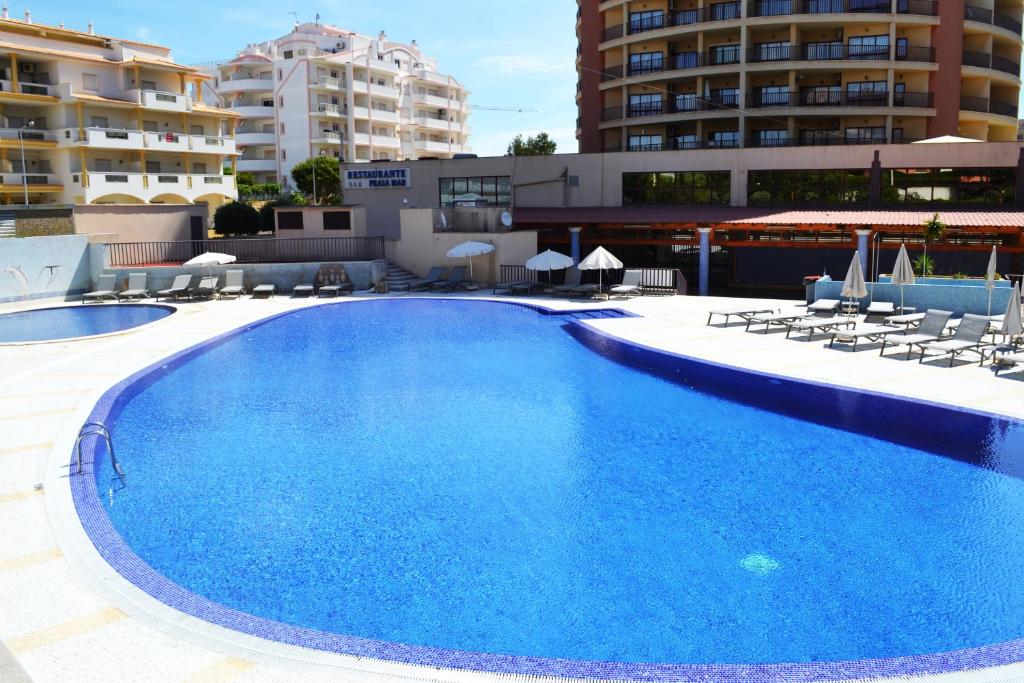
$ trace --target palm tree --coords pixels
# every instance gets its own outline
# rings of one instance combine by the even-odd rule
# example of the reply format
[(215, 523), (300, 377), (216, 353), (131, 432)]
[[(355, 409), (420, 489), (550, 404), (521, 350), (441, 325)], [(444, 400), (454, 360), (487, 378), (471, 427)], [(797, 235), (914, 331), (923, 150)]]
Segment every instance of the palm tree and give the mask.
[(927, 247), (929, 242), (941, 239), (945, 233), (946, 226), (940, 219), (939, 214), (936, 212), (931, 219), (927, 220), (921, 227), (924, 240), (924, 250), (922, 262), (922, 276), (929, 275), (925, 270), (930, 262), (927, 255)]

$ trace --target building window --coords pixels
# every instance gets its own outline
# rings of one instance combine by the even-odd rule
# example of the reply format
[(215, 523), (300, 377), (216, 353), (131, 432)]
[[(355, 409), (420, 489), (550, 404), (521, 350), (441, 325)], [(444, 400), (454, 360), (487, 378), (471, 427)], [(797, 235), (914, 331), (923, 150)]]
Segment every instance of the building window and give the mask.
[(756, 61), (763, 62), (782, 61), (791, 59), (790, 52), (790, 42), (770, 42), (760, 43), (755, 46)]
[(741, 47), (737, 44), (729, 44), (727, 45), (721, 45), (713, 46), (710, 52), (711, 56), (711, 63), (714, 65), (729, 64), (735, 64), (740, 62), (740, 53)]
[(699, 149), (699, 141), (696, 134), (681, 134), (674, 137), (676, 149), (680, 150), (693, 149)]
[(283, 81), (283, 69), (278, 69), (278, 79), (279, 81)]
[(889, 35), (871, 35), (869, 36), (858, 36), (850, 37), (849, 42), (849, 59), (874, 60), (889, 60)]
[(277, 219), (277, 228), (280, 230), (302, 230), (304, 226), (303, 223), (303, 213), (300, 211), (279, 211), (276, 213)]
[(664, 12), (661, 10), (651, 10), (649, 11), (631, 12), (629, 18), (629, 32), (634, 33), (652, 30), (664, 27)]
[(82, 77), (83, 85), (83, 89), (87, 91), (98, 92), (100, 89), (100, 83), (99, 76), (95, 74), (83, 74)]
[(440, 206), (447, 207), (463, 205), (480, 206), (496, 206), (503, 207), (511, 205), (511, 176), (484, 176), (482, 177), (443, 177), (439, 179)]
[(97, 128), (109, 128), (109, 121), (107, 117), (99, 116), (90, 116), (90, 127)]
[(284, 52), (283, 50), (283, 55), (284, 59), (288, 60), (293, 58), (294, 54), (292, 50), (285, 50)]
[(803, 49), (804, 53), (803, 58), (810, 61), (825, 60), (833, 60), (842, 59), (844, 50), (844, 44), (840, 41), (824, 41), (822, 42), (812, 42), (804, 44)]
[(286, 149), (281, 149), (281, 157), (282, 161), (286, 161), (287, 159)]
[[(748, 174), (748, 204), (754, 205), (759, 204), (866, 204), (868, 199), (868, 172), (864, 170), (751, 170)], [(760, 131), (766, 134), (773, 131)]]
[(755, 136), (754, 141), (756, 146), (761, 147), (771, 147), (786, 146), (789, 142), (789, 138), (788, 131), (784, 129), (755, 130)]
[(194, 162), (192, 165), (191, 172), (195, 174), (207, 174), (207, 164), (204, 162)]
[(714, 148), (732, 148), (739, 147), (739, 131), (713, 131), (708, 134), (708, 146)]
[(851, 82), (847, 84), (847, 104), (865, 106), (888, 106), (888, 87), (886, 81), (865, 81), (863, 82)]
[(281, 135), (285, 135), (286, 127), (284, 122), (280, 123), (280, 133)]
[(884, 143), (886, 139), (886, 135), (885, 126), (868, 126), (866, 127), (849, 127), (845, 129), (845, 138), (848, 143), (856, 144), (861, 143)]
[(661, 151), (664, 147), (662, 135), (658, 134), (654, 135), (640, 134), (642, 135), (630, 135), (628, 139), (628, 151)]
[(792, 106), (790, 99), (790, 92), (786, 86), (762, 86), (754, 88), (754, 105), (760, 107), (768, 107), (781, 106), (783, 107)]
[(663, 52), (650, 52), (629, 55), (629, 75), (638, 75), (655, 72), (662, 71), (664, 67)]
[(1014, 168), (964, 168), (946, 169), (883, 169), (882, 174), (882, 201), (886, 203), (912, 204), (939, 203), (996, 205), (1014, 203)]
[(325, 211), (323, 214), (323, 230), (351, 230), (351, 213), (348, 211)]
[(284, 100), (283, 96), (280, 96), (279, 99), (279, 107), (283, 108), (284, 106)]
[(622, 205), (688, 205), (699, 204), (728, 205), (730, 200), (730, 171), (689, 171), (685, 172), (622, 173)]
[(629, 102), (629, 116), (632, 117), (659, 115), (663, 113), (662, 98), (661, 93), (649, 94), (630, 95)]

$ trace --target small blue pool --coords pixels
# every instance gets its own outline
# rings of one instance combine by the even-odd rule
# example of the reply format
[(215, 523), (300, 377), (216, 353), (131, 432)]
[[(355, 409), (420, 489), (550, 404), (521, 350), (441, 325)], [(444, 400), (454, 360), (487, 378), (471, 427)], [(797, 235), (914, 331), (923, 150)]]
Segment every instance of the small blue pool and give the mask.
[(166, 317), (175, 311), (174, 307), (145, 304), (112, 304), (108, 305), (81, 305), (36, 309), (0, 315), (0, 343), (54, 341), (106, 334), (131, 329)]
[(99, 552), (129, 580), (177, 608), (218, 624), (289, 643), (376, 658), (481, 670), (593, 678), (805, 681), (960, 669), (1024, 658), (1024, 424), (1000, 418), (730, 369), (636, 347), (590, 331), (580, 319), (497, 302), (408, 299), (321, 306), (277, 316), (162, 362), (108, 392), (91, 416), (109, 424), (128, 483), (121, 487), (101, 451), (92, 475), (71, 478), (76, 507)]

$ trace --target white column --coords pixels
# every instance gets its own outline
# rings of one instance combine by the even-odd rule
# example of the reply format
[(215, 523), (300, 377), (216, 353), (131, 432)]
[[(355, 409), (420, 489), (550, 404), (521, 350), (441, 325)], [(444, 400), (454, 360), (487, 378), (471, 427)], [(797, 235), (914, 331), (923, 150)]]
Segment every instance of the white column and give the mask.
[(873, 231), (870, 229), (856, 229), (857, 241), (857, 247), (858, 255), (861, 265), (866, 280), (870, 280), (870, 274), (868, 268), (869, 258), (868, 247), (869, 239)]
[(710, 251), (710, 234), (712, 229), (709, 227), (701, 227), (696, 229), (699, 235), (699, 267), (698, 294), (701, 296), (707, 296), (709, 291)]

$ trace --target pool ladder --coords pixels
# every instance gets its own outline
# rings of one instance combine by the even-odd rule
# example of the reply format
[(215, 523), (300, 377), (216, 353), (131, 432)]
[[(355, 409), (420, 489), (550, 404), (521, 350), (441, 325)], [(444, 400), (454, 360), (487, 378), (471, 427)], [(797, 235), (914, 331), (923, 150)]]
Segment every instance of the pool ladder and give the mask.
[(81, 448), (82, 442), (86, 437), (93, 436), (97, 436), (103, 439), (106, 443), (110, 456), (111, 466), (120, 479), (123, 486), (126, 485), (126, 477), (115, 455), (111, 437), (109, 431), (105, 425), (99, 422), (87, 422), (81, 428), (75, 443), (76, 461), (76, 474), (82, 473), (82, 452)]

